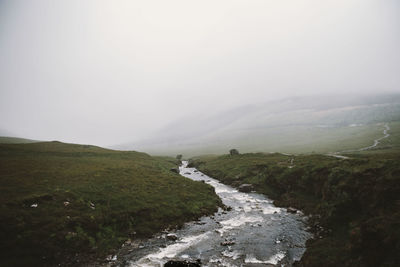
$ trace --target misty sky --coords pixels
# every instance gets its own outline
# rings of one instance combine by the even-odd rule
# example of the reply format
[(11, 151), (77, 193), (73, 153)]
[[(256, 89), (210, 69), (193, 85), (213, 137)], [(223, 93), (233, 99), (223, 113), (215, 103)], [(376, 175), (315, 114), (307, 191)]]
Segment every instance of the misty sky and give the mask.
[(0, 132), (33, 139), (108, 145), (123, 143), (143, 138), (172, 121), (192, 114), (213, 112), (248, 103), (256, 103), (296, 95), (379, 92), (400, 92), (400, 0), (232, 0), (192, 1), (186, 0), (100, 1), (64, 0), (32, 1), (0, 0)]

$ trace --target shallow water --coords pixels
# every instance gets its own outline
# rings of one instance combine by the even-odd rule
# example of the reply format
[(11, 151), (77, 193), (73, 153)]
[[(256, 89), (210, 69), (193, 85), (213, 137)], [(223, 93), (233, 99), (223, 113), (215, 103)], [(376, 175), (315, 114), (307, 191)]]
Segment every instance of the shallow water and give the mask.
[(332, 153), (328, 153), (327, 155), (343, 159), (348, 159), (349, 157), (341, 155), (339, 154), (342, 153), (359, 152), (372, 149), (377, 147), (383, 139), (385, 139), (389, 137), (391, 135), (387, 132), (391, 130), (391, 129), (387, 123), (385, 123), (384, 126), (383, 133), (382, 131), (383, 136), (374, 140), (372, 145), (369, 146), (356, 149), (345, 150), (337, 152)]
[[(230, 211), (219, 210), (214, 216), (204, 217), (196, 222), (187, 223), (182, 229), (172, 232), (178, 237), (178, 241), (171, 241), (167, 239), (165, 234), (158, 235), (129, 250), (125, 255), (119, 255), (119, 265), (135, 267), (159, 267), (171, 259), (201, 260), (203, 266), (224, 266), (228, 267), (239, 266), (267, 266), (271, 265), (290, 266), (296, 260), (300, 259), (305, 250), (305, 241), (312, 236), (306, 231), (305, 218), (300, 212), (296, 214), (289, 213), (284, 209), (275, 207), (269, 199), (262, 195), (254, 193), (242, 193), (231, 187), (223, 184), (193, 168), (187, 168), (187, 161), (180, 168), (180, 174), (191, 179), (199, 181), (203, 180), (214, 187), (216, 192), (226, 206), (233, 207)], [(229, 242), (224, 246), (220, 244), (224, 242)]]

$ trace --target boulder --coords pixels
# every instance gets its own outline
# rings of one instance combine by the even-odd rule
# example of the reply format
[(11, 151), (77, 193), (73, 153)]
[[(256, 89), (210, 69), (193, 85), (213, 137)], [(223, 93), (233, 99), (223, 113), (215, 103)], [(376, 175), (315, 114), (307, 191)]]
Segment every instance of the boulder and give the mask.
[(238, 189), (239, 191), (249, 193), (247, 192), (251, 192), (253, 189), (253, 185), (249, 184), (243, 184), (239, 186)]
[(235, 244), (235, 241), (233, 240), (226, 240), (223, 242), (221, 242), (221, 246), (230, 246)]
[(164, 267), (201, 267), (201, 261), (199, 260), (194, 261), (180, 260), (171, 260), (164, 264)]
[(297, 213), (297, 210), (293, 208), (289, 207), (288, 209), (287, 207), (287, 212), (291, 213), (295, 213), (293, 214)]
[(226, 211), (231, 211), (232, 209), (232, 207), (230, 206), (224, 206), (223, 210), (224, 209)]
[(176, 241), (178, 238), (175, 234), (167, 234), (166, 237), (168, 240)]

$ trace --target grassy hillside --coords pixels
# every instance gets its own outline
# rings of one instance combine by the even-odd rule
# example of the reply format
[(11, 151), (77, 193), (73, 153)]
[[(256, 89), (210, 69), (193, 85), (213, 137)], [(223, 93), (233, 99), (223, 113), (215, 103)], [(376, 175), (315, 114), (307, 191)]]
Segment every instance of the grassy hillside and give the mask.
[(315, 96), (292, 98), (258, 104), (242, 106), (214, 114), (205, 113), (196, 115), (192, 114), (186, 118), (182, 118), (141, 141), (119, 146), (124, 149), (134, 147), (146, 152), (159, 155), (170, 155), (183, 154), (189, 156), (196, 156), (206, 154), (223, 154), (233, 146), (243, 152), (318, 153), (324, 153), (354, 149), (370, 145), (371, 141), (380, 136), (383, 130), (383, 123), (398, 123), (400, 119), (400, 94), (393, 95), (369, 95), (361, 96), (339, 95), (327, 97)]
[(0, 136), (0, 144), (17, 144), (30, 143), (39, 142), (39, 141), (28, 139), (23, 138), (11, 137)]
[(57, 142), (46, 142), (27, 144), (0, 144), (0, 250), (2, 255), (0, 261), (0, 266), (36, 266), (55, 265), (59, 263), (77, 264), (76, 259), (81, 261), (104, 255), (128, 238), (138, 238), (148, 236), (166, 227), (179, 225), (184, 222), (215, 211), (220, 202), (212, 187), (183, 177), (170, 171), (178, 163), (170, 158), (155, 158), (143, 153), (114, 151), (87, 145), (76, 145)]
[(155, 143), (153, 147), (145, 148), (147, 152), (157, 155), (161, 154), (166, 155), (175, 155), (181, 153), (190, 157), (207, 154), (223, 154), (233, 146), (245, 153), (258, 152), (301, 153), (326, 153), (338, 151), (355, 149), (368, 146), (372, 144), (374, 139), (379, 138), (382, 134), (384, 127), (381, 123), (377, 124), (372, 124), (356, 126), (341, 126), (327, 127), (295, 125), (257, 129), (252, 129), (251, 134), (246, 130), (232, 130), (224, 136), (220, 136), (214, 140), (207, 141), (202, 139), (194, 140), (189, 144), (183, 142), (178, 145), (164, 144), (159, 144)]
[(254, 153), (250, 154), (199, 157), (192, 160), (191, 164), (213, 177), (217, 178), (223, 182), (235, 186), (245, 183), (253, 184), (257, 192), (265, 194), (275, 200), (275, 204), (282, 206), (293, 206), (313, 215), (310, 220), (316, 238), (307, 242), (307, 250), (299, 266), (396, 266), (400, 261), (400, 199), (400, 155), (398, 151), (391, 150), (385, 153), (375, 154), (371, 152), (363, 154), (353, 155), (348, 160), (344, 160), (322, 155), (307, 155), (289, 156), (275, 153), (271, 154)]

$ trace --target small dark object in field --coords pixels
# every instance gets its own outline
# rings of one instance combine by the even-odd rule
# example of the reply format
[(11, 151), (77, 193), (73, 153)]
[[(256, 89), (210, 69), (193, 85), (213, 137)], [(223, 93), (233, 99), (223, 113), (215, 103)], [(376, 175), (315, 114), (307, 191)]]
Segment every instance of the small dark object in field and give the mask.
[(231, 156), (235, 155), (239, 155), (239, 151), (236, 149), (232, 149), (229, 151)]

